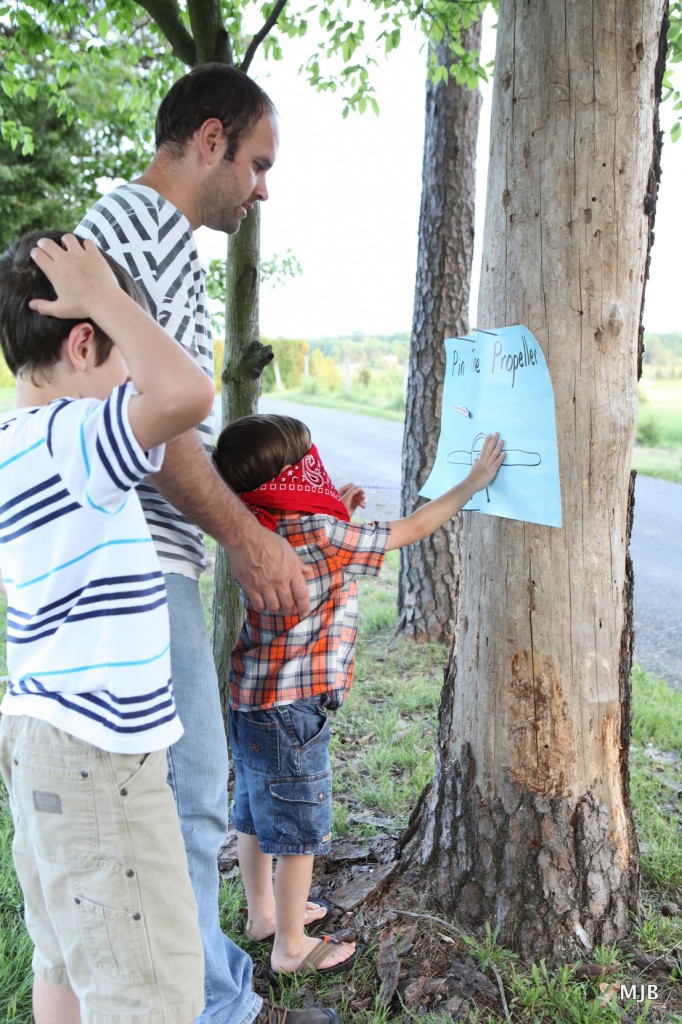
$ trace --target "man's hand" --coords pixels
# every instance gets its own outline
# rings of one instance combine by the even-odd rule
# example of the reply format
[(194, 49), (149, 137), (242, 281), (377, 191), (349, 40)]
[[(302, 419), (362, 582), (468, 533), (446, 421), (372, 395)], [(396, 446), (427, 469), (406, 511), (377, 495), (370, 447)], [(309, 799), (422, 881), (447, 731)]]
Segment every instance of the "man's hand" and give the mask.
[(294, 549), (285, 539), (263, 527), (253, 518), (253, 528), (243, 532), (238, 546), (225, 546), (235, 578), (246, 593), (255, 611), (290, 615), (295, 613), (302, 619), (310, 613), (310, 601), (304, 575), (311, 572), (296, 554)]
[(310, 613), (310, 603), (305, 582), (306, 567), (286, 540), (260, 525), (256, 518), (226, 485), (205, 453), (194, 431), (181, 435), (167, 445), (163, 467), (153, 480), (154, 486), (173, 506), (181, 511), (203, 531), (212, 536), (227, 552), (234, 575), (250, 599), (255, 610), (286, 614), (296, 613), (302, 618)]

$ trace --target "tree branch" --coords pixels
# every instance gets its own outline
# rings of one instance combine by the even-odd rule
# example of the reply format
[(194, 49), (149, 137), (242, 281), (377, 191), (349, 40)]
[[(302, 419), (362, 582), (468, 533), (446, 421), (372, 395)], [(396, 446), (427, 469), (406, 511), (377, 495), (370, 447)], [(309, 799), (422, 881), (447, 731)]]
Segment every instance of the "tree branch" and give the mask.
[(258, 47), (274, 26), (286, 4), (287, 0), (277, 0), (275, 7), (259, 32), (254, 36), (240, 65), (240, 70), (246, 73)]
[(212, 61), (223, 63), (233, 63), (228, 34), (223, 24), (219, 0), (188, 0), (188, 9), (191, 27), (196, 48), (196, 60), (199, 64)]
[(177, 0), (137, 0), (140, 6), (150, 14), (163, 34), (170, 44), (174, 55), (188, 66), (195, 66), (197, 62), (197, 50), (193, 39), (181, 19)]

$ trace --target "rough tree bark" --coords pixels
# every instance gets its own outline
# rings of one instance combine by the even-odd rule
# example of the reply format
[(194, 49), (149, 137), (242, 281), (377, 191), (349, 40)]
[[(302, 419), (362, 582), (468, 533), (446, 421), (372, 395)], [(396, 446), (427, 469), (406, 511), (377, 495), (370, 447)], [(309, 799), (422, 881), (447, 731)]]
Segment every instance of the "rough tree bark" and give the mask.
[(497, 922), (503, 938), (527, 956), (570, 954), (598, 943), (612, 944), (626, 934), (639, 897), (639, 859), (630, 806), (628, 780), (632, 630), (632, 573), (628, 552), (632, 513), (631, 459), (635, 430), (641, 339), (641, 314), (657, 189), (660, 139), (657, 111), (665, 52), (667, 0), (568, 0), (540, 5), (527, 0), (500, 0), (493, 102), (491, 155), (478, 326), (526, 323), (542, 346), (554, 385), (563, 505), (563, 528), (554, 529), (474, 515), (464, 535), (457, 638), (442, 697), (435, 777), (421, 831), (409, 849), (412, 872), (428, 878), (443, 905), (465, 923)]
[[(466, 334), (474, 242), (475, 160), (481, 97), (479, 91), (458, 86), (452, 76), (442, 83), (427, 81), (425, 130), (418, 255), (402, 461), (402, 516), (414, 510), (419, 492), (433, 464), (439, 431), (441, 397), (445, 364), (444, 338)], [(459, 520), (455, 520), (429, 538), (401, 551), (398, 606), (398, 630), (417, 642), (452, 640), (454, 630), (459, 558)], [(462, 34), (461, 41), (466, 50), (480, 50), (481, 21)], [(437, 47), (438, 64), (449, 65), (453, 58), (446, 39)]]

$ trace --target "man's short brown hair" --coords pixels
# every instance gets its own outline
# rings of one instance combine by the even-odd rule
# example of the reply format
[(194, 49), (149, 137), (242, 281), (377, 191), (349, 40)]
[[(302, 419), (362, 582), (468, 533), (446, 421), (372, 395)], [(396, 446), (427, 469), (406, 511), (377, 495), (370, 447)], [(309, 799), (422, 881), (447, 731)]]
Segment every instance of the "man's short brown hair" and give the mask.
[(237, 152), (241, 138), (251, 130), (264, 114), (276, 115), (274, 105), (264, 90), (245, 74), (233, 66), (219, 63), (206, 63), (198, 66), (176, 81), (160, 104), (156, 121), (156, 147), (172, 146), (179, 157), (182, 153), (186, 144), (205, 121), (215, 117), (221, 122), (227, 141), (226, 159), (232, 160)]

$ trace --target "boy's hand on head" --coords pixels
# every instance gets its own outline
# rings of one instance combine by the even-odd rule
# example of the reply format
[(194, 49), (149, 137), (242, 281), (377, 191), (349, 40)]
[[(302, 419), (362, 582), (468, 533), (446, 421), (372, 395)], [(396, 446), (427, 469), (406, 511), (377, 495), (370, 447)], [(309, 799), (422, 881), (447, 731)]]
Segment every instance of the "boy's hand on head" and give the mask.
[(40, 314), (67, 319), (92, 318), (93, 309), (108, 291), (119, 288), (114, 274), (94, 242), (87, 240), (83, 243), (73, 234), (64, 234), (61, 244), (51, 239), (40, 239), (31, 253), (31, 257), (53, 286), (57, 295), (57, 300), (34, 299), (29, 302), (29, 307)]
[(482, 490), (492, 482), (507, 456), (503, 450), (505, 442), (500, 437), (499, 432), (486, 437), (479, 456), (474, 463), (469, 474), (469, 480), (476, 491)]
[(365, 508), (366, 495), (362, 487), (355, 485), (351, 482), (340, 487), (338, 491), (341, 498), (350, 515), (359, 507)]

